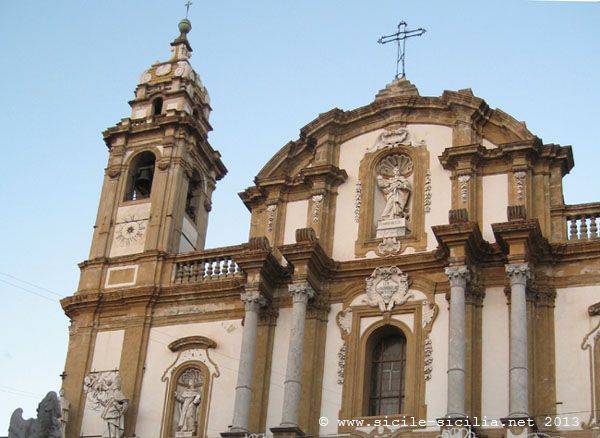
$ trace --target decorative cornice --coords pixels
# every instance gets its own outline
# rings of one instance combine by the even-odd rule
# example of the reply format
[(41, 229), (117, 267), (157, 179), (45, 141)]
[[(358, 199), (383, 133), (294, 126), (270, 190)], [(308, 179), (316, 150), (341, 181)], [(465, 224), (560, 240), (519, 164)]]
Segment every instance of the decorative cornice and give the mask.
[[(556, 251), (552, 248), (558, 248), (550, 245), (548, 241), (542, 234), (539, 224), (538, 219), (518, 220), (514, 219), (506, 222), (492, 224), (492, 228), (497, 242), (501, 250), (516, 262), (515, 257), (528, 260), (535, 263), (542, 262), (556, 262)], [(516, 254), (514, 250), (511, 252), (511, 244), (515, 245), (523, 253)]]
[(181, 338), (169, 344), (168, 347), (171, 351), (175, 352), (182, 351), (190, 349), (200, 349), (217, 348), (217, 343), (213, 340), (203, 336), (189, 336), (187, 337)]
[(438, 157), (445, 170), (457, 170), (459, 163), (467, 163), (473, 170), (483, 165), (511, 161), (513, 157), (520, 156), (525, 156), (532, 160), (542, 160), (554, 163), (560, 163), (562, 175), (566, 174), (571, 170), (574, 165), (572, 151), (570, 146), (562, 146), (554, 144), (543, 144), (539, 138), (535, 137), (522, 140), (499, 144), (497, 148), (489, 149), (479, 144), (475, 144), (449, 147)]
[(294, 282), (298, 282), (309, 281), (316, 288), (320, 290), (321, 286), (331, 277), (332, 270), (335, 265), (332, 259), (327, 255), (316, 237), (314, 230), (312, 228), (296, 229), (296, 243), (283, 245), (278, 248), (287, 261), (289, 266), (293, 271)]
[[(485, 263), (490, 258), (494, 256), (493, 248), (488, 242), (483, 239), (481, 232), (477, 223), (473, 222), (461, 222), (444, 225), (433, 226), (432, 229), (439, 243), (440, 248), (448, 255), (451, 263), (467, 264), (469, 263), (477, 265)], [(457, 216), (465, 215), (458, 210)]]

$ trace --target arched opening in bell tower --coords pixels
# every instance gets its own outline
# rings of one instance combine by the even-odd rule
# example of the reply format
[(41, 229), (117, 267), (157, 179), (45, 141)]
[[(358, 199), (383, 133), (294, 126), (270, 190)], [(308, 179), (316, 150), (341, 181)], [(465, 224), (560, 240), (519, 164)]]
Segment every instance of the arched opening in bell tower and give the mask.
[(186, 199), (185, 212), (189, 217), (195, 223), (197, 218), (198, 210), (200, 207), (200, 203), (201, 197), (203, 190), (202, 181), (200, 175), (195, 170), (189, 180), (187, 194)]
[(132, 159), (129, 169), (127, 180), (127, 184), (124, 201), (130, 201), (149, 198), (151, 193), (155, 163), (155, 156), (152, 152), (144, 151)]
[(163, 100), (161, 97), (157, 97), (157, 98), (153, 100), (152, 105), (153, 115), (159, 115), (162, 113), (163, 107)]

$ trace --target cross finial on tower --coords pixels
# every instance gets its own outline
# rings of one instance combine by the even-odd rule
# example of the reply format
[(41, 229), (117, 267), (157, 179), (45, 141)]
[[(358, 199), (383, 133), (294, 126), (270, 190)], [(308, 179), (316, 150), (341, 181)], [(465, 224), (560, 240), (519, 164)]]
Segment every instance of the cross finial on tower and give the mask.
[[(397, 42), (397, 49), (396, 72), (395, 78), (401, 77), (405, 78), (405, 43), (407, 38), (423, 35), (427, 30), (420, 28), (413, 30), (406, 30), (407, 22), (401, 21), (397, 27), (397, 32), (393, 34), (381, 37), (377, 43), (384, 44), (391, 42)], [(402, 71), (400, 76), (399, 70), (400, 62), (402, 66)]]
[(188, 0), (186, 4), (185, 2), (186, 10), (186, 19), (188, 18), (189, 10), (190, 7), (193, 3), (189, 0)]

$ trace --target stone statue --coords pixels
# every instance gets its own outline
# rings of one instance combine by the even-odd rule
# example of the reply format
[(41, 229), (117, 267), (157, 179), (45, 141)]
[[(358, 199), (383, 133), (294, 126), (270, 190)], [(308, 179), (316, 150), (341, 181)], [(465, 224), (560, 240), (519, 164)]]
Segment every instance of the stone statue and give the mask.
[(62, 437), (65, 438), (66, 425), (69, 419), (70, 403), (64, 396), (64, 390), (62, 387), (59, 392), (59, 399), (61, 411), (61, 415), (60, 419), (62, 432)]
[(408, 202), (412, 191), (411, 184), (403, 174), (403, 170), (397, 164), (391, 168), (391, 175), (387, 172), (378, 174), (377, 179), (377, 183), (386, 198), (386, 203), (381, 216), (381, 220), (388, 220), (404, 218), (408, 218), (409, 214), (408, 207)]
[(179, 386), (188, 385), (182, 389), (177, 389), (174, 394), (177, 406), (179, 416), (175, 436), (192, 436), (196, 435), (198, 410), (201, 400), (201, 379), (199, 371), (195, 369), (190, 369), (183, 374), (179, 380)]
[(103, 433), (103, 438), (122, 438), (124, 434), (124, 418), (129, 405), (129, 401), (121, 391), (121, 378), (118, 371), (103, 371), (105, 372), (92, 373), (84, 378), (84, 388), (91, 409), (100, 412), (100, 416), (105, 423), (105, 430)]
[(383, 239), (378, 248), (381, 254), (399, 253), (401, 247), (398, 237), (403, 237), (410, 233), (408, 221), (410, 220), (410, 207), (409, 203), (412, 192), (411, 184), (408, 179), (413, 169), (412, 159), (406, 154), (396, 154), (385, 157), (376, 167), (377, 176), (376, 180), (378, 187), (385, 197), (386, 202), (377, 224), (376, 237)]
[(61, 416), (61, 408), (56, 392), (50, 391), (39, 404), (37, 410), (37, 419), (32, 419), (24, 420), (22, 416), (22, 409), (18, 408), (12, 414), (9, 427), (8, 438), (61, 438), (61, 424), (59, 420)]
[(129, 401), (121, 391), (121, 379), (118, 374), (112, 381), (108, 381), (108, 386), (106, 389), (106, 401), (103, 403), (104, 407), (101, 413), (101, 417), (106, 423), (106, 428), (102, 438), (122, 438), (124, 434), (124, 421), (125, 413), (129, 405)]

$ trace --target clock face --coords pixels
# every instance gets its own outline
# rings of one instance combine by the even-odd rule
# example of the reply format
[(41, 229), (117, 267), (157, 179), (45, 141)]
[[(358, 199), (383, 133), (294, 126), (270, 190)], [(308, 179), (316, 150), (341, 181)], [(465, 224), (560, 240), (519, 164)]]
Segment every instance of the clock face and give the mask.
[(146, 226), (144, 220), (135, 219), (135, 216), (125, 217), (123, 222), (117, 225), (115, 232), (115, 238), (121, 247), (127, 247), (133, 243), (139, 241), (143, 237)]

